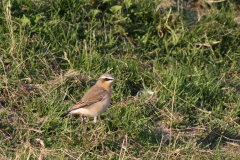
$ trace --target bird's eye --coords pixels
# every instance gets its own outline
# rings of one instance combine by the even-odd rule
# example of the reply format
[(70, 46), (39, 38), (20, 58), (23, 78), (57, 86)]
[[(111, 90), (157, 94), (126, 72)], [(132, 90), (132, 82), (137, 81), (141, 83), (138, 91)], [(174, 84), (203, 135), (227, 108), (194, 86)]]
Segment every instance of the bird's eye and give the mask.
[(107, 78), (103, 79), (106, 81), (110, 81), (112, 79)]

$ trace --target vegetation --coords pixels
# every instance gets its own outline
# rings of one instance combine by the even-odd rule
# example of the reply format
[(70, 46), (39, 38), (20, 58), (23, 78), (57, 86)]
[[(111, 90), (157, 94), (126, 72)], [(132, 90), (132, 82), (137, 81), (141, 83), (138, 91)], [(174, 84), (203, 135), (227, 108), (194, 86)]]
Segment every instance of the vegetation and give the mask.
[[(205, 8), (201, 7), (196, 11), (192, 10), (184, 5), (197, 2), (193, 1), (183, 2), (178, 1), (171, 6), (166, 6), (164, 1), (154, 0), (31, 0), (2, 0), (0, 6), (0, 117), (0, 159), (240, 159), (240, 140), (240, 27), (236, 21), (238, 4), (233, 1), (225, 1), (213, 3), (201, 1)], [(109, 73), (120, 80), (114, 84), (111, 105), (107, 111), (103, 113), (95, 130), (92, 118), (84, 117), (69, 117), (65, 119), (57, 118), (78, 101), (102, 73)], [(139, 90), (155, 92), (152, 94), (144, 93), (139, 97), (135, 97)]]

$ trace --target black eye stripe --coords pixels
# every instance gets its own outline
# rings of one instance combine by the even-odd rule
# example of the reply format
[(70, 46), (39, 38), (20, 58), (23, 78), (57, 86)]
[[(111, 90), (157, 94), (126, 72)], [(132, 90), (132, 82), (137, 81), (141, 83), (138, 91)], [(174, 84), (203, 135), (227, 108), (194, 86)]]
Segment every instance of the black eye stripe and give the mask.
[(105, 78), (104, 79), (105, 81), (109, 81), (113, 79)]

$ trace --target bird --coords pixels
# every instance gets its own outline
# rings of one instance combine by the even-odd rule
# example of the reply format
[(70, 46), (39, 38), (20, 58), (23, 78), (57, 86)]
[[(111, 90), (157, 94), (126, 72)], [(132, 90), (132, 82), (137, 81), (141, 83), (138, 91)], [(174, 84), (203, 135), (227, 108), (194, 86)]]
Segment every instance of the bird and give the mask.
[(112, 92), (111, 87), (113, 83), (116, 79), (110, 74), (106, 74), (108, 73), (101, 75), (100, 77), (94, 86), (91, 87), (85, 94), (78, 103), (76, 103), (73, 107), (59, 117), (63, 118), (63, 117), (75, 114), (91, 117), (94, 117), (94, 121), (95, 125), (97, 121), (97, 116), (98, 116), (104, 112), (108, 107), (110, 105), (111, 97)]

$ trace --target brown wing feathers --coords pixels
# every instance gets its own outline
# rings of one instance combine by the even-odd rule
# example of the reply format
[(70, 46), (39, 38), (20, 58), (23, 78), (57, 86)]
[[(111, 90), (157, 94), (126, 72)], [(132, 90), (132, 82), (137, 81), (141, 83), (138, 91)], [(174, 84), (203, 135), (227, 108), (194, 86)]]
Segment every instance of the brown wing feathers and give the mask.
[(77, 109), (85, 107), (87, 107), (102, 100), (103, 100), (103, 99), (106, 95), (107, 93), (108, 95), (108, 92), (102, 88), (98, 87), (96, 87), (92, 88), (94, 87), (90, 88), (88, 92), (84, 95), (80, 101), (69, 110), (65, 113), (61, 115), (61, 117), (65, 117), (65, 116), (69, 115), (70, 112)]

